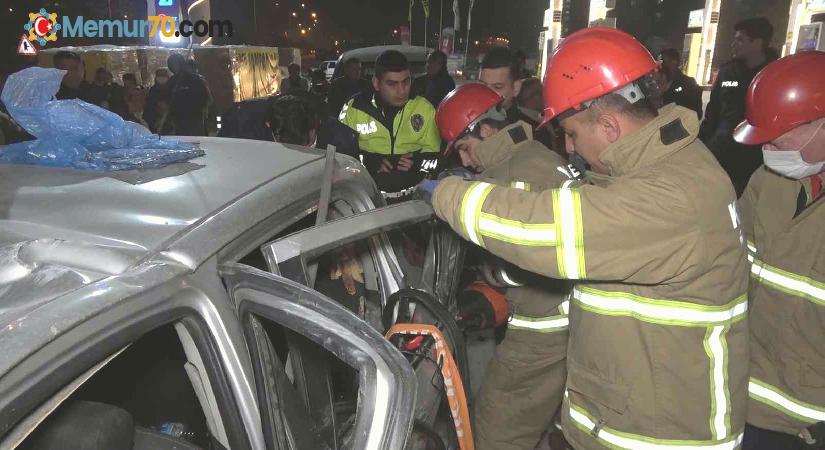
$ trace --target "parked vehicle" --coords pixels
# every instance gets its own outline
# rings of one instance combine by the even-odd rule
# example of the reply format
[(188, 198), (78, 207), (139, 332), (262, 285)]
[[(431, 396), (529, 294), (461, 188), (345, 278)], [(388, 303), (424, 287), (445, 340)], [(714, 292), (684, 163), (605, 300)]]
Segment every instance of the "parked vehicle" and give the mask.
[(267, 142), (217, 138), (199, 138), (206, 155), (186, 163), (137, 172), (103, 173), (29, 166), (0, 166), (3, 195), (0, 239), (0, 448), (78, 448), (80, 441), (94, 435), (113, 449), (120, 438), (137, 449), (198, 448), (221, 449), (398, 449), (415, 447), (415, 442), (449, 432), (452, 422), (438, 387), (438, 364), (426, 370), (381, 335), (395, 312), (407, 316), (407, 308), (387, 309), (388, 304), (409, 305), (392, 297), (405, 287), (435, 294), (454, 282), (455, 261), (439, 262), (431, 207), (420, 201), (386, 207), (369, 175), (355, 159), (337, 154), (333, 169), (322, 151)]
[(381, 46), (366, 47), (350, 50), (345, 52), (339, 57), (333, 77), (336, 78), (343, 75), (343, 61), (353, 57), (358, 58), (362, 65), (362, 71), (364, 75), (369, 78), (374, 74), (374, 66), (376, 58), (385, 51), (390, 50), (395, 50), (404, 54), (407, 58), (410, 64), (411, 71), (413, 78), (422, 75), (426, 73), (426, 63), (427, 57), (432, 50), (424, 47), (404, 45), (387, 45)]

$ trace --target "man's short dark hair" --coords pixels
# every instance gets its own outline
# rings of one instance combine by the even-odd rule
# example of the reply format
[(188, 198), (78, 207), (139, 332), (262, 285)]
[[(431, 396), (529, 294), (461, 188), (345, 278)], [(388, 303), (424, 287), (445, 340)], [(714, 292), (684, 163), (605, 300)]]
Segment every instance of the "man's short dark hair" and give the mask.
[(385, 74), (389, 72), (402, 72), (411, 68), (406, 57), (400, 52), (393, 50), (387, 50), (379, 55), (375, 63), (375, 76), (380, 79)]
[(621, 113), (639, 121), (652, 119), (658, 116), (658, 112), (651, 99), (647, 98), (640, 99), (633, 104), (619, 94), (611, 93), (597, 99), (595, 103), (590, 106), (587, 111), (591, 120), (595, 120), (598, 116), (598, 111), (612, 111)]
[(266, 118), (272, 132), (278, 142), (290, 144), (304, 145), (309, 131), (318, 129), (318, 120), (317, 113), (313, 107), (312, 102), (305, 96), (286, 94), (275, 98), (270, 109), (267, 113)]
[(82, 62), (81, 57), (77, 53), (69, 51), (58, 51), (55, 55), (53, 59), (55, 63), (60, 60), (74, 60), (78, 62)]
[(736, 31), (741, 31), (752, 40), (761, 39), (763, 43), (763, 47), (767, 48), (770, 44), (773, 34), (773, 26), (767, 18), (763, 17), (754, 17), (739, 22), (735, 24), (734, 29)]
[(137, 83), (137, 79), (135, 74), (133, 73), (126, 73), (122, 75), (122, 78), (124, 82), (127, 80), (134, 82), (136, 85)]
[(662, 59), (667, 58), (672, 59), (678, 62), (682, 61), (681, 60), (681, 52), (674, 48), (667, 48), (662, 50), (659, 54)]
[(435, 50), (437, 51), (433, 51), (428, 57), (428, 60), (437, 61), (441, 63), (442, 65), (446, 65), (448, 59), (446, 54), (439, 50)]
[(513, 51), (505, 47), (493, 47), (485, 56), (481, 64), (481, 69), (491, 69), (508, 68), (513, 81), (519, 80), (520, 70), (520, 64)]

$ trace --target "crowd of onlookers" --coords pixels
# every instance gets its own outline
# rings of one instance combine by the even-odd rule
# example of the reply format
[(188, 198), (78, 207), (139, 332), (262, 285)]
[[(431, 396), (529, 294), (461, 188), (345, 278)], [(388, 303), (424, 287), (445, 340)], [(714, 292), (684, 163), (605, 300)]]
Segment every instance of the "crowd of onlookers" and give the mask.
[[(322, 69), (311, 70), (305, 78), (299, 64), (290, 64), (276, 96), (241, 102), (227, 112), (221, 112), (223, 121), (218, 128), (218, 136), (273, 140), (302, 145), (336, 143), (343, 151), (360, 152), (358, 133), (341, 124), (339, 118), (345, 105), (358, 94), (375, 95), (380, 93), (380, 81), (374, 76), (365, 77), (362, 62), (354, 57), (340, 61), (340, 76), (328, 82)], [(142, 124), (154, 133), (165, 135), (204, 136), (208, 134), (207, 114), (213, 99), (195, 61), (175, 52), (168, 58), (167, 67), (156, 70), (152, 86), (144, 86), (135, 73), (123, 73), (118, 80), (104, 67), (97, 68), (91, 81), (86, 80), (87, 69), (78, 54), (70, 51), (58, 51), (54, 57), (54, 67), (67, 71), (56, 97), (62, 99), (80, 99), (104, 108), (127, 120)], [(702, 121), (700, 137), (713, 152), (730, 175), (738, 192), (742, 191), (750, 175), (762, 162), (758, 152), (752, 152), (730, 139), (731, 130), (743, 117), (745, 88), (761, 68), (779, 56), (769, 46), (772, 36), (772, 26), (766, 18), (754, 18), (737, 23), (732, 47), (733, 59), (720, 67), (707, 107), (703, 108), (702, 87), (681, 71), (681, 52), (671, 48), (657, 52), (661, 67), (654, 78), (661, 96), (661, 104), (675, 103), (695, 111)], [(534, 127), (535, 139), (564, 154), (563, 137), (556, 135), (551, 127), (538, 127), (544, 107), (541, 81), (528, 71), (524, 52), (496, 46), (486, 53), (481, 64), (478, 80), (494, 90), (503, 98), (501, 105), (511, 122), (521, 120)], [(434, 50), (428, 57), (425, 74), (413, 74), (404, 94), (405, 100), (423, 97), (435, 108), (457, 86), (447, 69), (447, 54)], [(31, 138), (23, 131), (16, 128), (0, 104), (0, 144)]]
[[(208, 109), (212, 100), (206, 81), (199, 73), (194, 60), (186, 59), (182, 54), (174, 53), (167, 60), (167, 67), (160, 68), (155, 71), (153, 84), (149, 87), (143, 87), (135, 73), (123, 73), (118, 81), (106, 67), (97, 68), (91, 81), (86, 80), (86, 67), (79, 54), (69, 51), (58, 51), (53, 60), (54, 67), (66, 71), (56, 96), (57, 100), (78, 99), (99, 106), (127, 120), (143, 125), (154, 133), (168, 135), (206, 136), (207, 132), (206, 122)], [(0, 111), (0, 143), (24, 140), (27, 136), (22, 130), (16, 129), (4, 111)]]

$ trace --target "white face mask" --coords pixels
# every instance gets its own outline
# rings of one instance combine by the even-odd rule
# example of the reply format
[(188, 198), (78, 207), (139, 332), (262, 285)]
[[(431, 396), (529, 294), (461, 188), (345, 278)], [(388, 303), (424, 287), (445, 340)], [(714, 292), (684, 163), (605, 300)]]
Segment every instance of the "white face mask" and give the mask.
[(825, 123), (825, 121), (817, 127), (810, 139), (797, 150), (775, 150), (773, 146), (767, 144), (763, 146), (762, 150), (765, 165), (775, 172), (792, 179), (802, 179), (821, 173), (825, 167), (825, 161), (821, 161), (816, 163), (809, 163), (803, 160), (801, 153), (813, 140)]

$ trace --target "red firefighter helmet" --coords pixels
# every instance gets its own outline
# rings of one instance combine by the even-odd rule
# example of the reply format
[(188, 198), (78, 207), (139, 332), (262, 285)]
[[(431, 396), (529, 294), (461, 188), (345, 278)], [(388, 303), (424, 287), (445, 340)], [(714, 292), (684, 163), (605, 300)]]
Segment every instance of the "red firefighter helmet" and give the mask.
[(734, 139), (740, 143), (752, 145), (769, 142), (800, 125), (825, 117), (825, 52), (815, 51), (805, 51), (778, 60), (771, 63), (758, 73), (749, 86), (746, 98), (745, 120), (734, 130)]
[[(544, 82), (544, 97), (545, 105), (543, 125), (570, 109), (581, 110), (584, 103), (591, 101), (629, 85), (640, 78), (657, 70), (658, 65), (650, 53), (643, 45), (630, 35), (617, 29), (601, 27), (593, 27), (575, 32), (565, 39), (554, 52), (547, 65)], [(633, 92), (630, 97), (637, 97), (641, 92)]]
[(443, 156), (449, 155), (452, 151), (454, 142), (471, 130), (473, 125), (486, 116), (488, 112), (499, 104), (504, 99), (492, 89), (480, 83), (472, 83), (462, 85), (453, 90), (442, 100), (437, 109), (436, 116), (436, 123), (444, 140), (449, 142)]

